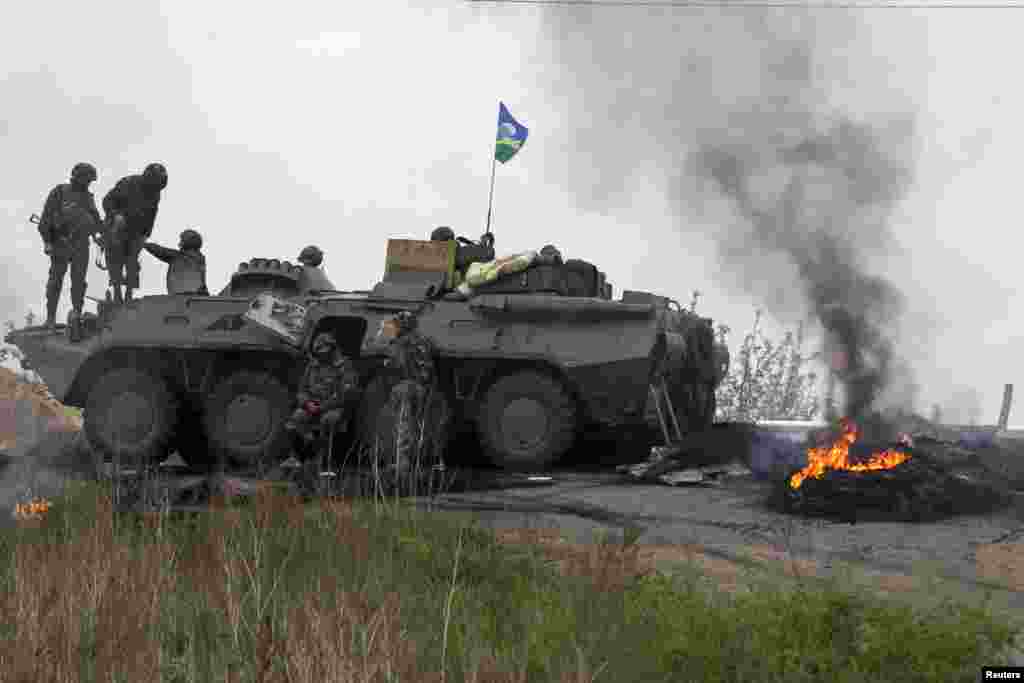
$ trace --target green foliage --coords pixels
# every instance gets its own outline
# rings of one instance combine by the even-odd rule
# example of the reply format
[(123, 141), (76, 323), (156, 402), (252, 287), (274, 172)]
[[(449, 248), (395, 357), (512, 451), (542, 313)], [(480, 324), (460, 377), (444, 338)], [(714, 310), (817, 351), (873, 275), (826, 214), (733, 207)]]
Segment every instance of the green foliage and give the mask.
[(54, 506), (47, 520), (0, 531), (0, 678), (0, 683), (19, 680), (306, 681), (339, 680), (392, 681), (813, 681), (970, 680), (982, 662), (998, 661), (1019, 631), (979, 606), (944, 605), (922, 610), (885, 602), (833, 585), (783, 589), (777, 584), (751, 584), (752, 590), (728, 594), (709, 587), (694, 566), (672, 577), (638, 569), (634, 539), (600, 540), (578, 555), (530, 542), (510, 546), (462, 516), (354, 501), (305, 504), (271, 496), (252, 505), (187, 515), (115, 516), (101, 490), (82, 486)]

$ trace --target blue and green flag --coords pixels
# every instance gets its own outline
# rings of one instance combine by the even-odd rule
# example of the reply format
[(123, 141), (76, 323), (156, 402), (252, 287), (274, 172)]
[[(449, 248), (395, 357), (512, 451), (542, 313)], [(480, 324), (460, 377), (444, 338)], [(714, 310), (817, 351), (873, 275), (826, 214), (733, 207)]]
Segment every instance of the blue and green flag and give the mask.
[(510, 113), (504, 104), (499, 102), (499, 113), (495, 157), (497, 161), (504, 163), (511, 159), (520, 149), (527, 139), (528, 129), (517, 122)]

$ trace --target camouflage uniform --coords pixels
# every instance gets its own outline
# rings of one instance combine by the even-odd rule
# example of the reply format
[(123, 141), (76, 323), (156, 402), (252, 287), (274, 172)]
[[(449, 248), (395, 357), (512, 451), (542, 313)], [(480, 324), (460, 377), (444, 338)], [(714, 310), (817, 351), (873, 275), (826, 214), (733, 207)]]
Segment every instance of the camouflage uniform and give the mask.
[(77, 164), (72, 171), (72, 182), (56, 186), (48, 195), (38, 225), (38, 229), (51, 260), (51, 264), (46, 288), (47, 310), (47, 324), (53, 324), (65, 276), (70, 266), (72, 308), (80, 316), (84, 302), (89, 255), (89, 237), (100, 231), (102, 222), (92, 194), (87, 186), (97, 178), (95, 168), (88, 164)]
[(139, 253), (152, 232), (162, 193), (167, 183), (166, 171), (161, 164), (150, 164), (142, 174), (123, 177), (103, 199), (103, 207), (106, 217), (105, 250), (110, 283), (114, 290), (114, 301), (120, 301), (122, 284), (126, 289), (126, 298), (131, 298), (131, 290), (139, 288)]
[[(443, 447), (447, 424), (447, 412), (438, 389), (434, 344), (416, 329), (416, 318), (411, 313), (402, 312), (393, 320), (399, 331), (389, 345), (389, 366), (398, 372), (399, 380), (390, 393), (389, 405), (395, 418), (395, 445), (396, 453), (395, 466), (399, 469), (406, 468), (424, 456), (424, 446), (440, 465), (443, 460)], [(432, 409), (430, 429), (426, 429), (425, 415)]]
[(323, 333), (314, 340), (311, 356), (300, 384), (296, 408), (286, 422), (286, 428), (291, 435), (295, 450), (302, 459), (306, 459), (322, 449), (327, 444), (318, 442), (329, 435), (342, 421), (345, 406), (359, 388), (359, 375), (351, 359), (341, 353), (333, 336)]
[(209, 295), (206, 283), (206, 267), (205, 256), (201, 253), (202, 239), (198, 232), (191, 230), (185, 230), (180, 234), (179, 249), (172, 249), (149, 242), (144, 243), (143, 247), (156, 258), (168, 264), (166, 283), (168, 295), (187, 294), (205, 296)]

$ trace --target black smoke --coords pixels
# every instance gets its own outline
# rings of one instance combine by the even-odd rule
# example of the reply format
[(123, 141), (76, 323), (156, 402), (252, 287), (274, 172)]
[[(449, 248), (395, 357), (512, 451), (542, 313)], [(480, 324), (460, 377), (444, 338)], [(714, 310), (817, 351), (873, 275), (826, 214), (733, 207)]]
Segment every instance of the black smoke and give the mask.
[[(906, 122), (879, 124), (841, 119), (820, 130), (805, 112), (795, 112), (806, 126), (796, 142), (776, 147), (768, 131), (755, 123), (751, 128), (732, 128), (729, 142), (701, 144), (690, 157), (690, 166), (698, 176), (710, 180), (713, 189), (728, 199), (740, 219), (739, 227), (722, 231), (717, 239), (724, 266), (743, 269), (762, 254), (781, 254), (794, 265), (800, 290), (788, 294), (803, 297), (826, 333), (832, 357), (841, 361), (836, 369), (845, 389), (845, 414), (856, 419), (867, 415), (890, 382), (899, 361), (893, 350), (897, 325), (906, 308), (905, 299), (892, 283), (870, 271), (870, 259), (890, 240), (889, 214), (912, 182), (912, 158), (889, 153), (900, 141), (892, 137), (909, 135), (913, 128)], [(759, 195), (755, 187), (759, 178), (770, 178), (772, 187)]]
[[(919, 312), (883, 274), (894, 263), (893, 213), (914, 182), (916, 135), (911, 97), (888, 86), (892, 57), (874, 46), (869, 16), (863, 13), (750, 10), (590, 10), (549, 9), (543, 19), (562, 77), (551, 85), (553, 102), (560, 103), (572, 124), (573, 148), (582, 152), (564, 163), (568, 189), (582, 208), (601, 211), (629, 196), (628, 178), (662, 175), (677, 215), (683, 253), (699, 234), (713, 243), (718, 259), (715, 285), (728, 293), (748, 295), (778, 320), (812, 314), (825, 329), (829, 355), (846, 360), (840, 371), (848, 415), (858, 417), (884, 400), (892, 407), (911, 407), (917, 390), (909, 366), (899, 358), (899, 324), (909, 309)], [(909, 23), (904, 44), (912, 46), (916, 27)]]

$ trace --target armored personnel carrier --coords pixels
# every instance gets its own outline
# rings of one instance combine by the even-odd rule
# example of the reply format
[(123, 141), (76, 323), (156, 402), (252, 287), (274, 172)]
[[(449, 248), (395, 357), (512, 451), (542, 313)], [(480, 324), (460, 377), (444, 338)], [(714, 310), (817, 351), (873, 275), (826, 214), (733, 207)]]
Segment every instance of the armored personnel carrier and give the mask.
[[(37, 328), (14, 331), (8, 339), (22, 348), (64, 404), (82, 408), (89, 443), (112, 458), (160, 457), (174, 447), (190, 461), (203, 454), (218, 454), (239, 467), (274, 462), (288, 455), (284, 425), (312, 338), (319, 330), (333, 329), (347, 354), (356, 357), (365, 389), (353, 432), (374, 433), (387, 418), (386, 399), (392, 380), (385, 365), (386, 349), (374, 337), (380, 323), (402, 310), (418, 312), (420, 330), (436, 343), (441, 384), (456, 424), (474, 430), (490, 459), (502, 467), (540, 469), (555, 463), (585, 430), (617, 428), (653, 422), (668, 442), (709, 426), (714, 419), (714, 391), (727, 369), (728, 352), (715, 344), (710, 320), (692, 315), (664, 296), (628, 291), (613, 301), (611, 286), (593, 264), (578, 260), (537, 263), (522, 271), (476, 287), (469, 295), (454, 290), (460, 272), (473, 263), (493, 260), (493, 245), (460, 238), (458, 242), (389, 240), (383, 280), (370, 291), (338, 292), (318, 269), (260, 258), (242, 264), (218, 296), (145, 296), (116, 309), (102, 304), (99, 316), (83, 325), (85, 338), (77, 344)], [(305, 308), (304, 327), (282, 336), (253, 321), (251, 308), (269, 300), (295, 303)]]
[(383, 279), (368, 293), (327, 293), (308, 309), (304, 331), (293, 342), (305, 349), (320, 330), (331, 329), (347, 348), (359, 347), (367, 381), (359, 422), (363, 429), (377, 430), (376, 422), (387, 419), (385, 401), (391, 380), (381, 362), (387, 352), (372, 336), (384, 320), (405, 309), (419, 315), (419, 330), (433, 340), (438, 350), (440, 381), (456, 423), (472, 427), (490, 460), (507, 469), (539, 469), (558, 461), (583, 431), (616, 429), (653, 423), (667, 442), (676, 442), (686, 433), (710, 428), (715, 414), (715, 390), (728, 370), (728, 350), (715, 342), (711, 320), (688, 313), (672, 300), (644, 292), (628, 291), (615, 301), (611, 285), (593, 264), (579, 260), (540, 260), (523, 270), (459, 293), (455, 286), (471, 263), (492, 260), (495, 254), (486, 241), (475, 243), (460, 237), (457, 242), (390, 240)]
[(163, 455), (170, 447), (188, 455), (189, 460), (220, 451), (236, 464), (247, 464), (266, 452), (276, 452), (285, 446), (282, 423), (303, 363), (299, 351), (257, 325), (247, 324), (244, 316), (253, 297), (264, 291), (289, 300), (303, 300), (334, 288), (321, 270), (274, 259), (256, 258), (241, 264), (218, 296), (147, 296), (114, 307), (109, 300), (98, 300), (98, 313), (83, 316), (80, 341), (70, 340), (70, 326), (58, 325), (55, 331), (39, 326), (15, 330), (5, 338), (20, 347), (54, 394), (66, 405), (83, 409), (85, 432), (91, 446), (107, 456), (129, 461)]

